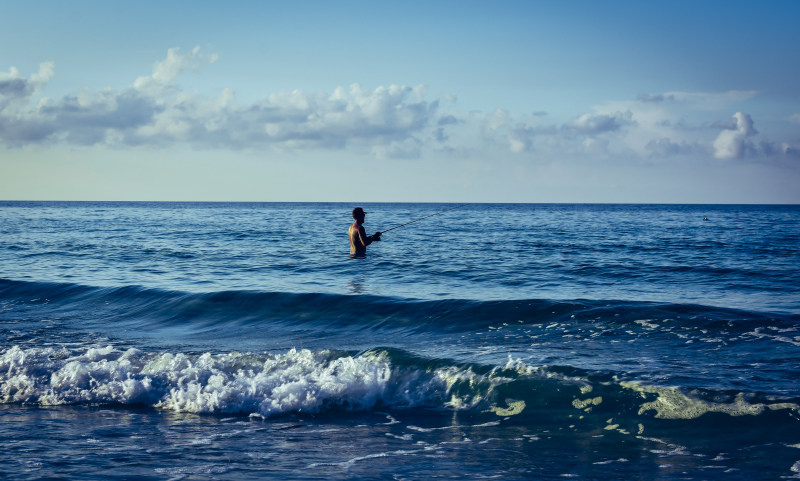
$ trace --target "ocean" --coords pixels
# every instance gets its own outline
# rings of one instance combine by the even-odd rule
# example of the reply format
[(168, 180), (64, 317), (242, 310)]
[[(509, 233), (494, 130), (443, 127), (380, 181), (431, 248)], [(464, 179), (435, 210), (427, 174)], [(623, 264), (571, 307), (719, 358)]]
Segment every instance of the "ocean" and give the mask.
[(389, 232), (362, 257), (350, 257), (347, 232), (354, 203), (302, 203), (0, 202), (0, 478), (19, 480), (209, 480), (427, 480), (431, 479), (770, 480), (800, 478), (800, 206), (718, 205), (364, 204), (368, 234), (443, 212)]

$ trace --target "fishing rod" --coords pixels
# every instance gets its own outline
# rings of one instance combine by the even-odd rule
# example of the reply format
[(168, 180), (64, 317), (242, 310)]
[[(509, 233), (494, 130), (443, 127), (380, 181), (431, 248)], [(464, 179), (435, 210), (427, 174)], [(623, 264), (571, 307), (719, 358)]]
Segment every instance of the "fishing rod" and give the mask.
[(443, 214), (450, 211), (460, 208), (465, 206), (467, 204), (461, 204), (461, 205), (454, 207), (422, 217), (405, 223), (391, 228), (383, 231), (381, 231), (381, 236), (387, 232), (409, 225), (431, 217)]

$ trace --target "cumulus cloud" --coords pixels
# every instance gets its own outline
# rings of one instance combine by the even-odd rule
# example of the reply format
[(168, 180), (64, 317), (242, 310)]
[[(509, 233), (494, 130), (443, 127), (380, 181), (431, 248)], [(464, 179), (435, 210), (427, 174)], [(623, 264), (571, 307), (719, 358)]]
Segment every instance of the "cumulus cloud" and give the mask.
[(486, 115), (482, 123), (482, 131), (485, 138), (493, 138), (499, 135), (505, 140), (508, 150), (514, 153), (534, 152), (537, 143), (544, 147), (541, 153), (551, 153), (577, 155), (584, 154), (605, 154), (612, 144), (608, 139), (600, 139), (605, 135), (618, 133), (627, 127), (636, 124), (630, 112), (619, 112), (608, 114), (587, 113), (567, 122), (559, 124), (547, 123), (542, 120), (543, 115), (535, 113), (527, 117), (517, 117), (504, 110), (498, 110), (490, 114)]
[(395, 85), (366, 89), (357, 84), (337, 88), (331, 93), (307, 93), (299, 90), (273, 93), (262, 101), (237, 106), (233, 90), (225, 88), (217, 98), (183, 92), (174, 81), (181, 73), (217, 61), (217, 55), (205, 54), (198, 47), (185, 54), (176, 48), (168, 51), (165, 59), (155, 63), (151, 75), (137, 78), (129, 88), (98, 91), (87, 90), (55, 100), (45, 98), (36, 106), (31, 105), (31, 98), (53, 76), (54, 68), (51, 62), (43, 63), (38, 72), (25, 79), (14, 67), (7, 74), (0, 74), (0, 143), (10, 146), (58, 142), (83, 145), (162, 146), (183, 143), (201, 147), (250, 148), (273, 147), (277, 149), (338, 148), (353, 146), (383, 157), (418, 157), (421, 147), (418, 138), (429, 125), (438, 122), (440, 130), (457, 122), (454, 116), (437, 116), (438, 101), (425, 101), (425, 86), (408, 87)]
[(243, 143), (264, 142), (291, 148), (307, 147), (338, 148), (355, 143), (381, 148), (372, 150), (388, 156), (397, 151), (398, 156), (408, 156), (409, 149), (397, 147), (423, 130), (434, 117), (438, 104), (419, 100), (423, 87), (392, 86), (366, 90), (356, 83), (347, 89), (338, 88), (331, 94), (310, 94), (300, 91), (286, 92), (272, 95), (264, 102), (238, 110), (232, 109), (226, 112), (229, 124), (236, 127), (235, 133), (225, 142), (233, 146)]
[(556, 156), (583, 156), (597, 158), (624, 157), (651, 161), (668, 161), (676, 157), (714, 158), (727, 159), (748, 157), (754, 159), (790, 157), (797, 143), (791, 139), (783, 144), (770, 141), (756, 131), (753, 120), (749, 115), (740, 112), (724, 125), (714, 122), (718, 112), (756, 95), (756, 91), (729, 91), (716, 93), (669, 92), (643, 95), (631, 100), (611, 101), (595, 106), (593, 110), (561, 123), (534, 115), (518, 116), (502, 109), (486, 115), (482, 125), (483, 135), (492, 138), (505, 138), (508, 151), (521, 154), (530, 153), (537, 158), (547, 159)]
[(570, 157), (639, 159), (646, 162), (661, 161), (667, 162), (677, 157), (692, 157), (698, 159), (718, 158), (723, 159), (744, 158), (759, 159), (792, 157), (797, 150), (797, 139), (784, 139), (783, 143), (770, 141), (756, 131), (753, 120), (748, 114), (739, 112), (724, 124), (715, 123), (718, 112), (755, 95), (756, 91), (729, 91), (716, 93), (669, 92), (642, 96), (632, 100), (612, 101), (596, 106), (590, 111), (560, 123), (550, 116), (520, 115), (501, 109), (485, 114), (478, 124), (483, 138), (505, 147), (510, 153), (525, 154), (524, 158), (546, 159)]
[[(741, 103), (754, 97), (759, 92), (750, 90), (719, 92), (669, 92), (641, 95), (634, 100), (610, 101), (595, 108), (596, 113), (608, 115), (622, 111), (631, 112), (634, 123), (618, 133), (623, 144), (641, 157), (650, 160), (662, 159), (666, 161), (675, 156), (693, 156), (697, 158), (742, 159), (757, 161), (791, 156), (782, 144), (797, 145), (797, 137), (791, 135), (788, 125), (780, 141), (772, 141), (755, 129), (755, 120), (739, 108)], [(726, 122), (719, 122), (720, 112), (738, 112)]]
[(734, 123), (719, 134), (713, 144), (714, 148), (714, 156), (719, 159), (737, 159), (743, 157), (749, 145), (748, 138), (758, 133), (753, 126), (753, 121), (749, 115), (741, 112), (738, 112), (733, 115)]
[[(796, 157), (798, 150), (796, 137), (772, 143), (756, 132), (751, 116), (738, 112), (729, 124), (714, 124), (719, 112), (737, 111), (731, 106), (756, 94), (752, 90), (715, 93), (670, 92), (642, 95), (634, 99), (603, 103), (572, 119), (558, 119), (555, 114), (535, 110), (523, 115), (501, 108), (487, 113), (458, 111), (455, 95), (428, 100), (425, 86), (390, 85), (367, 89), (358, 84), (337, 87), (332, 92), (279, 91), (254, 102), (238, 103), (234, 89), (226, 88), (212, 95), (183, 91), (178, 82), (181, 74), (218, 62), (218, 56), (196, 48), (185, 52), (173, 47), (164, 58), (154, 63), (149, 75), (139, 76), (128, 87), (99, 90), (86, 89), (54, 99), (43, 96), (56, 71), (53, 62), (44, 62), (26, 77), (14, 67), (0, 74), (0, 147), (53, 144), (160, 148), (179, 144), (199, 148), (300, 150), (309, 149), (347, 149), (381, 158), (416, 158), (429, 151), (462, 156), (497, 153), (498, 149), (528, 158), (628, 156), (651, 159), (690, 155), (731, 159), (752, 155)], [(800, 123), (800, 113), (787, 120)]]
[(523, 124), (515, 126), (508, 135), (509, 147), (511, 151), (517, 153), (531, 151), (533, 148), (533, 141), (535, 133), (535, 129), (529, 127)]
[(182, 55), (179, 48), (172, 48), (168, 50), (166, 58), (160, 61), (155, 62), (152, 75), (148, 76), (140, 77), (134, 82), (134, 88), (142, 90), (166, 85), (184, 71), (198, 68), (205, 64), (210, 64), (216, 62), (219, 57), (217, 54), (207, 54), (201, 51), (199, 47), (195, 47), (191, 52)]
[(611, 115), (599, 114), (584, 114), (566, 124), (563, 128), (586, 134), (593, 135), (620, 130), (622, 127), (633, 124), (632, 113), (628, 111), (626, 112), (619, 112)]
[(508, 124), (510, 115), (506, 110), (498, 108), (493, 112), (485, 116), (482, 127), (482, 132), (485, 138), (492, 138), (496, 132), (504, 127)]
[(0, 112), (8, 108), (12, 104), (17, 104), (26, 102), (53, 78), (55, 70), (54, 62), (44, 62), (40, 64), (38, 72), (33, 74), (28, 78), (22, 77), (18, 69), (12, 66), (7, 73), (0, 73)]

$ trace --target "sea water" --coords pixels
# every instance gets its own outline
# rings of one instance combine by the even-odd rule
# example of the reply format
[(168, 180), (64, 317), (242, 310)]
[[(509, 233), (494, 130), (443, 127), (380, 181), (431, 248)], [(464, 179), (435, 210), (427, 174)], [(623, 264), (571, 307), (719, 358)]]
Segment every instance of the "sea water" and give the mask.
[(9, 479), (580, 479), (739, 480), (800, 478), (800, 206), (409, 204), (366, 204), (368, 234), (448, 209), (457, 208), (389, 232), (362, 257), (350, 258), (347, 236), (352, 204), (152, 203), (3, 202), (0, 211), (0, 476)]

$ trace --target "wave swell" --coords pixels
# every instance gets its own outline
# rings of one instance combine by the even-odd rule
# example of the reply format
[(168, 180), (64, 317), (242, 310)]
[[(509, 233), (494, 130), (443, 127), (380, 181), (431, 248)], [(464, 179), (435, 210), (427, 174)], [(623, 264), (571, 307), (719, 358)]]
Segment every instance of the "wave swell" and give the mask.
[(26, 282), (0, 279), (0, 300), (12, 304), (36, 304), (39, 311), (55, 317), (91, 313), (85, 321), (112, 321), (116, 324), (131, 322), (139, 327), (192, 325), (200, 328), (241, 327), (255, 324), (318, 327), (325, 330), (350, 328), (446, 334), (484, 329), (504, 323), (542, 324), (555, 322), (596, 324), (602, 322), (620, 326), (641, 326), (649, 320), (666, 320), (696, 328), (719, 330), (790, 329), (800, 324), (800, 315), (737, 310), (687, 304), (667, 304), (606, 300), (583, 300), (559, 301), (536, 299), (481, 301), (452, 299), (433, 301), (362, 295), (357, 296), (321, 293), (291, 293), (248, 291), (228, 291), (205, 293), (192, 293), (151, 289), (134, 286), (103, 288), (75, 284)]
[(292, 413), (317, 413), (335, 410), (369, 410), (385, 407), (467, 411), (479, 416), (512, 418), (529, 423), (551, 419), (586, 420), (628, 433), (641, 431), (643, 423), (692, 420), (709, 415), (729, 418), (756, 417), (769, 422), (797, 421), (800, 399), (781, 399), (730, 391), (683, 391), (678, 388), (650, 386), (616, 381), (612, 376), (559, 367), (535, 367), (511, 358), (506, 365), (493, 367), (424, 359), (399, 350), (376, 349), (361, 353), (326, 351), (293, 350), (280, 354), (253, 353), (195, 354), (164, 352), (147, 353), (134, 349), (121, 350), (111, 346), (71, 351), (65, 348), (23, 348), (15, 346), (0, 352), (0, 402), (45, 406), (70, 404), (137, 405), (172, 411), (205, 414), (240, 414), (266, 418)]

